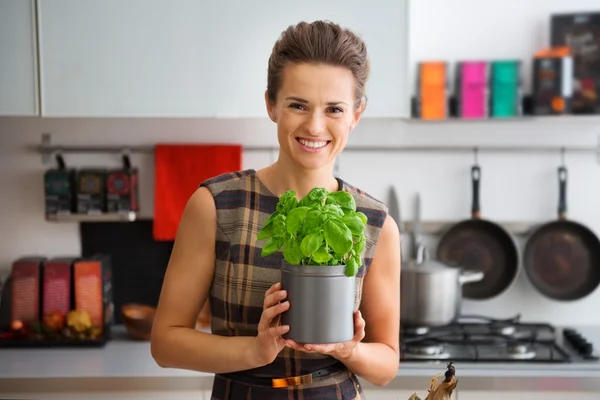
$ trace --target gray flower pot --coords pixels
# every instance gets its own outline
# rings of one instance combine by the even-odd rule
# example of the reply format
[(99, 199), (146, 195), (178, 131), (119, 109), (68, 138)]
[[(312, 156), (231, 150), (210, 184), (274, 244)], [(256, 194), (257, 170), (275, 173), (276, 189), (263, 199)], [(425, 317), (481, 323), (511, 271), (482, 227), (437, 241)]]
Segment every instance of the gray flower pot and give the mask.
[(302, 343), (322, 344), (350, 341), (354, 335), (354, 310), (356, 283), (356, 278), (345, 276), (345, 266), (319, 266), (291, 265), (283, 259), (281, 267), (281, 280), (283, 288), (287, 291), (290, 308), (282, 314), (281, 324), (290, 325), (290, 330), (283, 337)]

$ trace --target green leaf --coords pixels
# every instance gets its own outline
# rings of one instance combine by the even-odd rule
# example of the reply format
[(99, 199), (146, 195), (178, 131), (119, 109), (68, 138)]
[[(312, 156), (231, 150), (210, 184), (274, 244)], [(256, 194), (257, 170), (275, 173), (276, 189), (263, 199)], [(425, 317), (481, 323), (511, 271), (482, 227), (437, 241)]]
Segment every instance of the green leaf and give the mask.
[(365, 248), (366, 240), (364, 236), (362, 236), (354, 245), (354, 249), (356, 254), (361, 255)]
[(356, 212), (356, 214), (362, 221), (366, 226), (368, 219), (366, 215), (362, 212)]
[(279, 214), (274, 218), (273, 223), (273, 229), (272, 227), (273, 236), (279, 236), (283, 235), (286, 231), (286, 216), (282, 214)]
[(324, 234), (327, 244), (333, 249), (335, 253), (345, 254), (351, 250), (353, 244), (352, 239), (352, 234), (349, 228), (339, 219), (331, 218), (326, 221), (324, 225)]
[(356, 211), (356, 203), (354, 197), (350, 193), (343, 191), (338, 191), (330, 193), (327, 197), (327, 203), (329, 204), (332, 202), (337, 204), (343, 209), (351, 210), (352, 211)]
[(352, 257), (347, 260), (346, 264), (345, 273), (346, 276), (351, 277), (355, 276), (357, 274), (359, 266), (355, 258), (353, 257)]
[(277, 211), (273, 213), (266, 219), (264, 224), (260, 230), (257, 237), (257, 240), (262, 240), (267, 239), (273, 236), (273, 222), (274, 218), (278, 216), (279, 214)]
[(308, 211), (306, 217), (304, 225), (305, 230), (305, 234), (312, 233), (319, 233), (322, 231), (323, 227), (326, 217), (321, 209), (313, 209)]
[(291, 234), (295, 234), (299, 230), (303, 223), (310, 208), (306, 207), (298, 207), (291, 210), (287, 216), (286, 220), (286, 224), (287, 232)]
[(309, 257), (320, 248), (323, 242), (323, 235), (319, 233), (310, 233), (302, 240), (301, 245), (302, 254), (306, 257)]
[(287, 215), (287, 213), (297, 206), (298, 202), (296, 198), (296, 192), (292, 190), (288, 190), (281, 196), (278, 202), (276, 207), (276, 211), (282, 214)]
[(261, 256), (268, 256), (279, 251), (284, 243), (284, 238), (282, 237), (273, 237), (269, 239), (269, 240), (262, 249), (261, 252)]
[(327, 216), (338, 218), (342, 218), (344, 217), (344, 213), (342, 209), (339, 205), (335, 204), (327, 204), (324, 208)]
[(289, 264), (296, 265), (300, 265), (303, 255), (300, 247), (300, 243), (297, 239), (293, 238), (288, 238), (284, 244), (283, 255), (286, 260)]
[(311, 200), (316, 201), (320, 201), (324, 199), (328, 196), (328, 193), (326, 189), (322, 188), (313, 188), (307, 195), (310, 199)]
[(260, 230), (257, 236), (257, 240), (262, 240), (270, 238), (273, 236), (273, 225), (271, 221), (268, 225), (263, 225), (263, 226)]
[(364, 230), (365, 226), (361, 219), (361, 218), (356, 215), (347, 215), (342, 218), (342, 222), (349, 228), (353, 235), (360, 235)]
[(323, 246), (313, 253), (312, 258), (318, 263), (327, 263), (332, 258), (331, 254), (327, 250), (326, 246)]

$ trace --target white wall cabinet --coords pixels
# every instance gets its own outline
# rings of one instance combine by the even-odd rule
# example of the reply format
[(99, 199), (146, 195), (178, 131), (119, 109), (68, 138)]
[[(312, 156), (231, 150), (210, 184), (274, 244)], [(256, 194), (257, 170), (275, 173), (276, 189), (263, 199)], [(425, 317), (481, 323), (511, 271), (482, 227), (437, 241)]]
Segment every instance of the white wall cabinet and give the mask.
[(34, 0), (1, 0), (0, 5), (0, 116), (31, 116), (38, 115), (37, 72), (35, 21), (35, 11)]
[(53, 0), (39, 3), (41, 78), (43, 116), (114, 117), (265, 117), (264, 95), (268, 59), (273, 45), (282, 30), (301, 20), (330, 19), (352, 28), (366, 40), (372, 64), (372, 72), (368, 88), (369, 103), (364, 117), (403, 117), (409, 114), (405, 97), (407, 40), (407, 0), (375, 0), (371, 3), (358, 0), (341, 0), (326, 2), (308, 0), (301, 3), (266, 0), (257, 3), (240, 0), (199, 1), (133, 0), (125, 2), (117, 0)]

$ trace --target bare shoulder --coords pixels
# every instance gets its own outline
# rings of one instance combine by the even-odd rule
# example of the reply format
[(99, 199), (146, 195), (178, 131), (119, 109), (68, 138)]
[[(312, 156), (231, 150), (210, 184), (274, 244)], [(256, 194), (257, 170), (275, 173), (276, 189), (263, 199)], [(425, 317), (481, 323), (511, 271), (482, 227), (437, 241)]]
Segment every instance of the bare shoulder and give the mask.
[(216, 225), (217, 219), (217, 213), (213, 195), (207, 187), (203, 186), (197, 188), (188, 201), (181, 220), (180, 224), (185, 225), (192, 223), (209, 223), (214, 222)]
[[(387, 253), (391, 252), (391, 255), (399, 255), (400, 249), (400, 235), (398, 226), (394, 219), (388, 214), (386, 214), (385, 220), (382, 226), (377, 248), (375, 252), (375, 258), (377, 258), (379, 254), (383, 253)], [(383, 246), (383, 250), (377, 251), (382, 248)]]
[(214, 273), (215, 251), (215, 236), (217, 221), (217, 214), (213, 196), (209, 189), (205, 187), (199, 187), (189, 199), (181, 218), (170, 259), (166, 271), (160, 296), (155, 319), (155, 330), (157, 335), (173, 326), (186, 326), (191, 328), (195, 327), (197, 317), (208, 296)]

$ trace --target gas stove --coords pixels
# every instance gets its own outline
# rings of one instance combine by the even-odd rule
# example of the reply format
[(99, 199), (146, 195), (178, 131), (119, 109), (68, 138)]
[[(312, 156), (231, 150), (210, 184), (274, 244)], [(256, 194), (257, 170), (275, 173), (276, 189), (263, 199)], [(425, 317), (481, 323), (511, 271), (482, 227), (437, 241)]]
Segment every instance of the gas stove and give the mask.
[(461, 316), (457, 322), (445, 326), (432, 328), (422, 327), (401, 327), (401, 361), (433, 361), (446, 360), (468, 362), (566, 363), (573, 362), (599, 362), (600, 358), (591, 343), (577, 331), (573, 329), (559, 329), (549, 324), (521, 322), (520, 315), (507, 319), (495, 319), (482, 316)]

